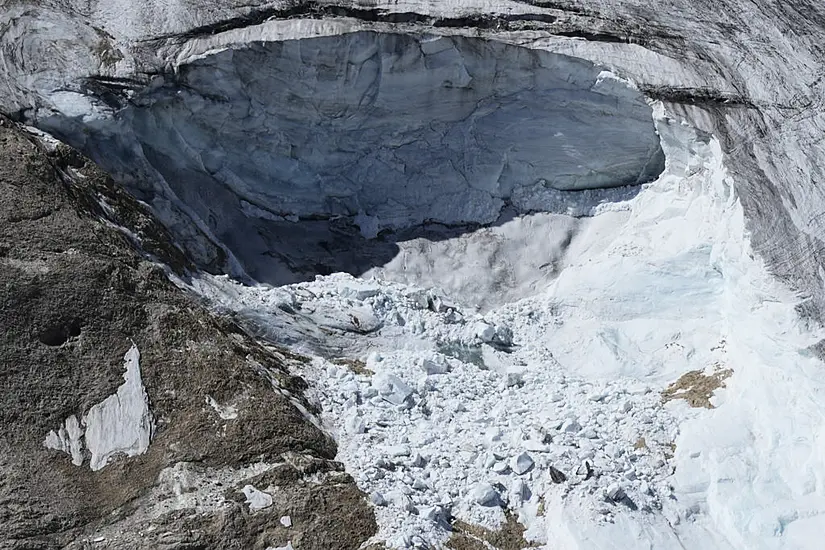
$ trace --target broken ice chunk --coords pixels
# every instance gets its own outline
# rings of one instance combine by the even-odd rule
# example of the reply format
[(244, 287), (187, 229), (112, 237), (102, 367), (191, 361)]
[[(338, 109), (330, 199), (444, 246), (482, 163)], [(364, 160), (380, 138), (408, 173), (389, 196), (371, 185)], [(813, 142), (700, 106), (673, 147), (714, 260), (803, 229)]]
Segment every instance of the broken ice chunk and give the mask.
[(410, 456), (411, 450), (408, 445), (395, 445), (387, 448), (387, 453), (392, 457), (401, 457)]
[(426, 490), (429, 488), (427, 484), (422, 480), (420, 478), (416, 478), (413, 482), (412, 484), (412, 488), (418, 490)]
[(439, 506), (429, 506), (427, 507), (423, 507), (419, 509), (419, 516), (433, 522), (438, 522), (443, 515), (443, 509)]
[(482, 506), (492, 507), (499, 504), (499, 497), (498, 493), (493, 486), (488, 483), (482, 483), (477, 483), (470, 491), (469, 496), (474, 502)]
[(522, 475), (530, 470), (534, 466), (534, 462), (529, 453), (523, 452), (511, 460), (510, 466), (514, 473), (518, 475)]
[(395, 405), (401, 405), (413, 394), (413, 389), (398, 377), (394, 375), (386, 373), (376, 373), (372, 379), (372, 386), (376, 388), (383, 399)]
[(494, 443), (501, 441), (503, 435), (501, 429), (497, 427), (490, 427), (485, 430), (484, 441), (486, 447), (492, 447)]
[(483, 322), (480, 322), (475, 325), (474, 329), (474, 333), (476, 337), (480, 340), (485, 343), (489, 343), (493, 342), (496, 336), (496, 331), (493, 326)]
[(507, 387), (522, 387), (524, 384), (523, 374), (519, 372), (511, 372), (507, 374), (507, 379), (506, 383)]
[(359, 301), (363, 301), (369, 298), (376, 296), (380, 293), (380, 289), (378, 286), (366, 285), (364, 286), (344, 286), (341, 290), (341, 296)]
[(363, 334), (374, 332), (380, 329), (383, 325), (383, 324), (369, 307), (359, 307), (353, 309), (350, 313), (350, 321), (352, 326), (359, 332)]
[(364, 419), (357, 415), (353, 415), (348, 417), (345, 421), (345, 427), (348, 433), (353, 434), (360, 434), (365, 433), (366, 427)]
[(387, 502), (383, 495), (379, 492), (372, 492), (370, 495), (370, 500), (375, 506), (382, 507), (387, 505)]
[(608, 498), (614, 502), (618, 502), (624, 499), (626, 495), (624, 491), (621, 486), (617, 483), (612, 483), (607, 489), (606, 494)]
[(416, 453), (413, 458), (410, 464), (413, 467), (421, 468), (425, 466), (427, 464), (427, 460), (418, 453)]
[(246, 503), (249, 504), (250, 511), (254, 511), (266, 508), (272, 505), (273, 501), (272, 497), (269, 494), (259, 490), (251, 485), (247, 485), (242, 488), (242, 491), (246, 497)]
[(562, 426), (562, 431), (570, 433), (574, 433), (580, 431), (582, 428), (580, 424), (574, 419), (566, 420)]
[(443, 359), (440, 358), (436, 359), (424, 359), (419, 362), (422, 369), (426, 374), (431, 375), (445, 374), (450, 371), (449, 366)]
[(517, 505), (530, 499), (532, 495), (530, 490), (526, 483), (521, 479), (515, 479), (510, 489), (511, 500)]
[(510, 347), (513, 343), (513, 335), (512, 331), (509, 327), (501, 326), (497, 326), (495, 330), (495, 341), (500, 345)]

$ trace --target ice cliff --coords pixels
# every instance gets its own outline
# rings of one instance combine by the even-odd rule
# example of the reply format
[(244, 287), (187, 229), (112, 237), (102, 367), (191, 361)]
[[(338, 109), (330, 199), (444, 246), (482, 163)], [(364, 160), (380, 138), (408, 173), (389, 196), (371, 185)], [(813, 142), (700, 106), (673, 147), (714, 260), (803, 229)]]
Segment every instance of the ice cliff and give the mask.
[(661, 172), (663, 160), (649, 110), (641, 93), (615, 78), (602, 76), (599, 67), (571, 57), (472, 38), (359, 32), (335, 36), (249, 44), (212, 53), (179, 64), (173, 74), (159, 76), (114, 118), (67, 127), (65, 117), (43, 120), (45, 126), (82, 146), (122, 179), (133, 172), (138, 161), (152, 171), (222, 239), (237, 228), (239, 216), (300, 217), (357, 216), (362, 230), (372, 236), (384, 228), (404, 228), (429, 220), (452, 224), (493, 222), (518, 189), (542, 185), (564, 191), (650, 182)]
[(128, 105), (114, 112), (96, 110), (107, 96), (50, 90), (44, 98), (56, 113), (37, 113), (38, 125), (80, 147), (111, 172), (155, 202), (167, 200), (202, 222), (221, 243), (232, 243), (248, 218), (285, 219), (351, 218), (366, 238), (386, 229), (403, 229), (428, 221), (448, 224), (493, 223), (507, 204), (519, 212), (553, 208), (554, 195), (544, 204), (534, 198), (544, 189), (566, 191), (634, 185), (651, 181), (663, 170), (663, 157), (647, 103), (636, 88), (589, 62), (568, 56), (472, 37), (363, 32), (247, 43), (177, 58), (173, 70), (163, 72), (131, 96)]

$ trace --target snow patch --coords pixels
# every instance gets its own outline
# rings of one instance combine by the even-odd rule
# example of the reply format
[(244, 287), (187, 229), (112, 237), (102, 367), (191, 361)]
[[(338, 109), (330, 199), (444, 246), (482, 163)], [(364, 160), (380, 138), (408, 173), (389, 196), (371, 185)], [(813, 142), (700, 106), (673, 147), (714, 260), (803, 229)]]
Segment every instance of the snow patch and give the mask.
[(246, 502), (249, 506), (250, 511), (255, 511), (267, 508), (272, 505), (273, 500), (271, 495), (257, 489), (251, 485), (245, 485), (242, 489), (242, 491), (246, 497)]
[(153, 427), (147, 395), (140, 376), (140, 353), (134, 343), (124, 357), (126, 371), (124, 375), (125, 382), (119, 387), (116, 393), (90, 408), (80, 421), (73, 415), (67, 418), (63, 426), (56, 431), (52, 430), (47, 435), (43, 445), (49, 448), (62, 451), (71, 455), (73, 464), (80, 466), (88, 454), (90, 461), (89, 466), (94, 471), (102, 469), (116, 456), (123, 454), (130, 457), (145, 453), (150, 443)]

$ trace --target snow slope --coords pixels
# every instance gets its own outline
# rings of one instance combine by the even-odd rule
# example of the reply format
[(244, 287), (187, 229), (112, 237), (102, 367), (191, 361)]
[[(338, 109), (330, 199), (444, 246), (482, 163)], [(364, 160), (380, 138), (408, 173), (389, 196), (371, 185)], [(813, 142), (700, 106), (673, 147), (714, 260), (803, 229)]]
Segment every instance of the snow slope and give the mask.
[[(716, 139), (666, 115), (659, 104), (656, 122), (667, 158), (665, 174), (630, 200), (596, 206), (596, 216), (581, 220), (552, 279), (479, 316), (440, 290), (423, 290), (412, 284), (402, 267), (389, 265), (378, 278), (361, 280), (339, 274), (288, 287), (244, 287), (223, 278), (204, 278), (194, 284), (218, 306), (235, 311), (264, 336), (317, 354), (304, 374), (314, 386), (325, 420), (340, 444), (339, 457), (377, 506), (381, 537), (398, 548), (444, 544), (448, 515), (494, 527), (504, 520), (499, 504), (507, 504), (528, 528), (525, 537), (549, 548), (737, 548), (742, 549), (819, 548), (815, 531), (825, 526), (820, 435), (824, 400), (816, 374), (820, 364), (807, 350), (822, 334), (801, 322), (794, 308), (799, 299), (771, 278), (760, 260), (750, 252), (741, 206), (730, 185)], [(662, 405), (661, 391), (689, 370), (711, 375), (729, 369), (733, 372), (711, 400), (717, 409), (692, 409), (679, 399)], [(430, 259), (429, 282), (477, 259), (473, 249), (456, 242), (454, 248), (419, 248), (418, 267)], [(552, 247), (560, 226), (536, 215), (533, 225), (520, 218), (509, 223)], [(373, 374), (359, 374), (321, 357), (358, 357)], [(512, 250), (535, 251), (522, 235), (515, 235)], [(558, 484), (550, 465), (567, 478)]]

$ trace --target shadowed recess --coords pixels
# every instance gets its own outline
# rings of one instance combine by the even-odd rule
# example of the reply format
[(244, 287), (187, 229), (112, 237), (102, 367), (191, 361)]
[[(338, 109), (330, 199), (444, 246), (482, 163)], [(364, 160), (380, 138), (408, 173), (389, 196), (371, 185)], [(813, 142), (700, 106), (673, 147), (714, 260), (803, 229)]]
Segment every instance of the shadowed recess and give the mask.
[[(335, 36), (249, 44), (192, 59), (135, 95), (114, 117), (83, 121), (56, 116), (43, 124), (89, 154), (145, 200), (149, 202), (201, 265), (215, 269), (219, 258), (190, 223), (195, 220), (239, 259), (245, 270), (277, 284), (311, 276), (313, 268), (296, 275), (259, 267), (269, 261), (267, 223), (345, 221), (366, 239), (435, 222), (455, 227), (496, 223), (505, 207), (517, 214), (558, 210), (565, 193), (635, 185), (651, 181), (663, 170), (664, 159), (648, 106), (639, 91), (591, 63), (571, 57), (474, 38), (359, 32)], [(391, 258), (396, 248), (391, 237), (387, 246), (348, 267), (340, 258), (319, 262), (315, 274), (339, 268), (358, 274)], [(297, 263), (317, 264), (308, 257)], [(290, 245), (279, 238), (279, 248)]]

